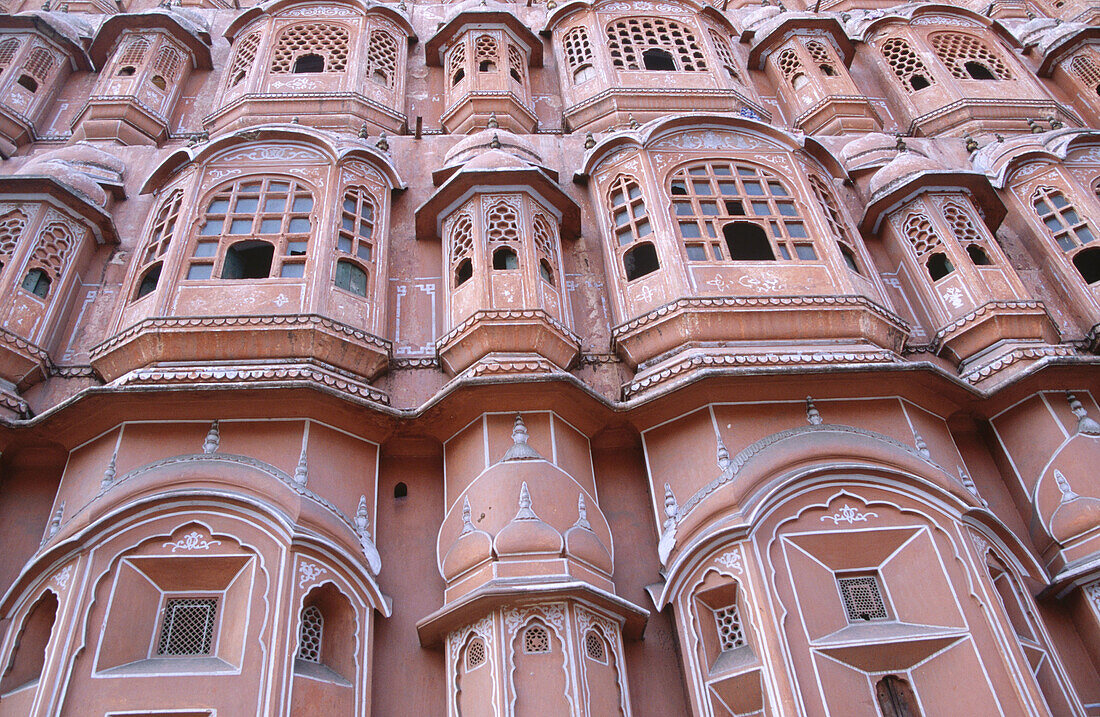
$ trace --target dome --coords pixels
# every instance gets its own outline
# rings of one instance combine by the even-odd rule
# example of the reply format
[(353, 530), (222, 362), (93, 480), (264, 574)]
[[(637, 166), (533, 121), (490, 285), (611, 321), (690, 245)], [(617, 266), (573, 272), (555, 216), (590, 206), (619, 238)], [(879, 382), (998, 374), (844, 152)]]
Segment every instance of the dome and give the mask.
[(867, 133), (845, 144), (840, 153), (841, 159), (847, 168), (851, 169), (853, 164), (866, 165), (868, 160), (879, 159), (882, 152), (890, 152), (891, 156), (896, 150), (896, 138), (883, 133)]
[(105, 207), (107, 202), (107, 194), (100, 183), (121, 184), (125, 165), (120, 159), (85, 142), (80, 142), (43, 155), (29, 162), (18, 170), (15, 174), (33, 176), (47, 176), (56, 180), (71, 190), (99, 207)]
[(463, 2), (457, 3), (449, 7), (446, 13), (444, 22), (449, 22), (463, 13), (469, 12), (474, 13), (480, 12), (484, 13), (493, 12), (501, 12), (513, 14), (512, 10), (507, 4), (493, 0), (463, 0)]
[(449, 581), (478, 565), (492, 558), (493, 545), (492, 536), (485, 531), (475, 528), (470, 519), (471, 511), (468, 497), (463, 503), (463, 528), (462, 532), (442, 559), (441, 568), (441, 573), (444, 578)]
[(922, 172), (938, 170), (942, 168), (935, 162), (923, 155), (913, 151), (907, 150), (901, 152), (892, 160), (877, 171), (872, 176), (869, 182), (869, 191), (872, 196), (893, 185)]
[[(508, 131), (498, 128), (492, 128), (476, 132), (460, 140), (445, 154), (444, 165), (450, 165), (467, 162), (481, 154), (490, 153), (509, 155), (520, 160), (525, 164), (542, 164), (543, 160), (529, 141)], [(513, 164), (507, 166), (519, 166)]]
[(565, 534), (565, 553), (566, 557), (574, 558), (604, 572), (610, 576), (613, 571), (613, 562), (611, 554), (603, 543), (593, 530), (587, 519), (587, 511), (583, 494), (578, 497), (578, 505), (579, 517), (577, 521)]
[(519, 499), (519, 510), (511, 522), (498, 533), (494, 541), (494, 549), (498, 559), (514, 556), (544, 555), (548, 554), (560, 555), (563, 547), (563, 540), (561, 534), (551, 526), (540, 519), (532, 510), (531, 499), (526, 482), (522, 482)]
[(1055, 511), (1051, 518), (1049, 527), (1052, 537), (1059, 543), (1063, 545), (1095, 529), (1100, 523), (1100, 500), (1094, 498), (1077, 496), (1062, 503)]
[(743, 20), (743, 29), (747, 30), (752, 29), (758, 29), (763, 23), (781, 13), (782, 11), (779, 7), (771, 5), (764, 5), (746, 14)]

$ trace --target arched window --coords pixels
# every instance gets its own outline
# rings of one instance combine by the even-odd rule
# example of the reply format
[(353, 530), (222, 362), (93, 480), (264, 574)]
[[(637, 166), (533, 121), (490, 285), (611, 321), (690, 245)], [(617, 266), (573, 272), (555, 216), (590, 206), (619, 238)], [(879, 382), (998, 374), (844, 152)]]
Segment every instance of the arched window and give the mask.
[(570, 29), (564, 36), (564, 46), (566, 56), (573, 79), (574, 84), (580, 84), (592, 79), (596, 75), (593, 63), (593, 53), (586, 28), (582, 26)]
[(310, 23), (290, 27), (283, 31), (277, 43), (270, 71), (276, 73), (309, 72), (342, 72), (346, 69), (349, 35), (348, 30), (344, 26), (328, 23)]
[(709, 33), (715, 48), (716, 54), (720, 64), (731, 79), (741, 82), (740, 74), (737, 69), (737, 64), (734, 58), (733, 51), (728, 36), (724, 35), (713, 29), (709, 29)]
[(16, 639), (11, 658), (0, 681), (0, 692), (7, 693), (18, 687), (33, 682), (39, 678), (45, 663), (45, 654), (52, 632), (58, 607), (57, 597), (51, 592), (47, 592), (38, 599), (25, 618)]
[(589, 659), (602, 664), (607, 664), (607, 649), (606, 644), (602, 636), (595, 629), (589, 629), (585, 634), (584, 638), (585, 648), (585, 655)]
[(775, 62), (785, 79), (797, 90), (806, 85), (808, 81), (804, 73), (802, 64), (795, 51), (788, 48), (779, 53)]
[(965, 249), (975, 265), (980, 266), (993, 264), (990, 260), (985, 238), (975, 225), (968, 211), (954, 203), (947, 203), (943, 210), (945, 220), (950, 224), (956, 239)]
[(487, 651), (485, 642), (482, 638), (478, 637), (471, 640), (467, 646), (465, 657), (466, 670), (470, 671), (480, 667), (487, 662)]
[(448, 75), (451, 79), (451, 85), (455, 86), (465, 77), (466, 43), (457, 43), (450, 51), (448, 55)]
[(853, 242), (846, 222), (842, 216), (832, 193), (823, 180), (816, 175), (810, 174), (809, 183), (821, 210), (825, 216), (829, 228), (835, 240), (848, 269), (857, 274), (862, 274), (856, 255), (855, 246)]
[(167, 44), (162, 44), (157, 53), (152, 65), (152, 71), (151, 82), (162, 90), (166, 89), (167, 85), (176, 81), (183, 63), (183, 54), (175, 48)]
[(255, 61), (256, 55), (261, 38), (261, 33), (255, 30), (238, 43), (235, 55), (229, 73), (229, 82), (228, 87), (232, 88), (244, 80)]
[(555, 256), (556, 233), (551, 222), (542, 213), (537, 213), (534, 218), (532, 226), (532, 232), (539, 261), (539, 270), (541, 278), (551, 285), (555, 285), (554, 270), (556, 263)]
[[(243, 179), (221, 189), (209, 200), (200, 224), (186, 278), (193, 280), (210, 279), (218, 268), (218, 277), (228, 279), (252, 279), (273, 276), (288, 278), (303, 277), (310, 233), (313, 199), (311, 191), (297, 180), (269, 177)], [(222, 260), (218, 267), (219, 254)]]
[(12, 61), (21, 44), (19, 39), (12, 37), (0, 41), (0, 70), (5, 69)]
[(374, 203), (368, 190), (363, 187), (350, 187), (345, 193), (342, 206), (340, 227), (337, 237), (337, 250), (367, 262), (373, 261)]
[(936, 82), (920, 59), (905, 40), (900, 38), (891, 38), (882, 45), (881, 52), (897, 78), (899, 79), (906, 91), (911, 93), (928, 87)]
[(19, 85), (33, 93), (37, 91), (40, 84), (48, 80), (57, 62), (56, 56), (44, 47), (35, 47), (31, 51), (22, 69), (22, 73), (17, 81)]
[(835, 62), (830, 51), (824, 43), (814, 40), (805, 42), (805, 46), (817, 68), (825, 76), (832, 77), (838, 75)]
[(620, 249), (626, 247), (622, 257), (625, 274), (628, 280), (633, 280), (658, 270), (660, 266), (655, 247), (651, 243), (641, 241), (652, 234), (652, 227), (648, 218), (646, 209), (640, 186), (634, 178), (621, 174), (611, 182), (608, 192), (613, 234)]
[(519, 259), (515, 245), (519, 243), (520, 236), (518, 212), (514, 206), (505, 200), (501, 199), (491, 205), (486, 214), (486, 238), (489, 251), (492, 257), (492, 266), (494, 270), (514, 270), (519, 268)]
[(1092, 90), (1095, 94), (1100, 95), (1100, 64), (1098, 64), (1091, 54), (1082, 53), (1073, 58), (1069, 64), (1070, 72), (1075, 76), (1084, 84)]
[(133, 298), (139, 299), (155, 290), (161, 273), (162, 260), (170, 244), (178, 218), (183, 196), (183, 191), (176, 188), (162, 204), (158, 212), (141, 258), (138, 286)]
[(1087, 219), (1081, 216), (1063, 192), (1053, 187), (1044, 186), (1037, 189), (1032, 198), (1034, 210), (1060, 249), (1072, 258), (1072, 263), (1087, 284), (1092, 284), (1100, 280), (1100, 247), (1081, 248), (1095, 240), (1096, 236)]
[(674, 215), (689, 261), (703, 261), (791, 259), (814, 260), (818, 258), (797, 204), (784, 183), (773, 172), (748, 164), (717, 160), (682, 167), (671, 176), (670, 191)]
[(523, 650), (525, 654), (530, 654), (545, 653), (550, 651), (550, 643), (549, 634), (546, 628), (541, 625), (536, 624), (530, 626), (524, 631), (523, 640)]
[(514, 81), (522, 83), (524, 75), (524, 67), (525, 65), (522, 53), (516, 46), (509, 44), (508, 49), (509, 73)]
[(613, 22), (607, 26), (607, 42), (614, 67), (621, 70), (641, 70), (646, 69), (676, 71), (707, 71), (705, 56), (700, 45), (691, 29), (675, 21), (652, 17), (642, 18), (624, 18)]
[(1004, 62), (980, 40), (972, 35), (952, 32), (933, 34), (930, 39), (932, 47), (937, 56), (949, 69), (956, 79), (969, 80), (1008, 80), (1013, 78)]
[(883, 717), (920, 717), (921, 713), (914, 693), (908, 682), (894, 675), (887, 675), (879, 680), (876, 685), (876, 695)]
[(384, 30), (376, 29), (371, 32), (367, 52), (367, 76), (375, 83), (387, 88), (393, 88), (398, 58), (398, 45), (392, 34)]
[(472, 278), (473, 270), (472, 258), (473, 244), (473, 224), (470, 215), (463, 213), (453, 222), (449, 235), (448, 244), (450, 248), (450, 266), (453, 277), (453, 286), (457, 288)]
[(301, 614), (301, 622), (299, 636), (299, 644), (297, 659), (315, 663), (321, 663), (324, 618), (320, 610), (314, 604), (304, 608)]
[(120, 54), (119, 59), (116, 65), (116, 74), (122, 76), (130, 76), (134, 75), (138, 67), (143, 62), (149, 47), (149, 42), (143, 38), (131, 39)]
[(0, 218), (0, 269), (7, 265), (15, 251), (19, 240), (26, 226), (26, 217), (18, 211), (12, 211)]
[(943, 245), (930, 220), (922, 214), (909, 215), (905, 225), (904, 233), (910, 242), (919, 261), (925, 264), (928, 272), (933, 281), (938, 281), (955, 270), (943, 250)]
[(47, 226), (38, 236), (37, 245), (29, 263), (31, 268), (22, 282), (22, 288), (42, 298), (47, 297), (52, 282), (61, 276), (73, 244), (72, 234), (67, 227), (58, 222)]
[(489, 35), (480, 35), (475, 42), (475, 63), (479, 72), (493, 72), (497, 70), (498, 52), (498, 47), (495, 38)]

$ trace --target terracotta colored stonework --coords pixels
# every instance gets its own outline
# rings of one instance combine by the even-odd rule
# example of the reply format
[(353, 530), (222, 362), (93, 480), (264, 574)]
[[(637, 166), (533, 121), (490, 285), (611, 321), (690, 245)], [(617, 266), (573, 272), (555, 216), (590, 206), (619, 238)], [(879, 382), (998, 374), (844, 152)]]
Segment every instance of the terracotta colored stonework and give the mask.
[(0, 717), (182, 717), (432, 715), (496, 717), (1100, 715), (1100, 162), (1100, 3), (1029, 0), (900, 5), (870, 0), (700, 2), (696, 0), (539, 0), (531, 3), (326, 0), (219, 1), (0, 0), (0, 707)]

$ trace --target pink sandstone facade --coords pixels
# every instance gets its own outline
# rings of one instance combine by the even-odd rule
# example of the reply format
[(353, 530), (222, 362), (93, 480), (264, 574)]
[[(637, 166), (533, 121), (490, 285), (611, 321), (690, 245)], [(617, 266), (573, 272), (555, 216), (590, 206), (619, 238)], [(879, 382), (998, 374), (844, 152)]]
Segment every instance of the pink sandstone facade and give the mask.
[(872, 0), (570, 0), (431, 2), (416, 0), (164, 0), (0, 0), (0, 717), (515, 716), (624, 717), (1100, 716), (1100, 1), (986, 0), (898, 5)]

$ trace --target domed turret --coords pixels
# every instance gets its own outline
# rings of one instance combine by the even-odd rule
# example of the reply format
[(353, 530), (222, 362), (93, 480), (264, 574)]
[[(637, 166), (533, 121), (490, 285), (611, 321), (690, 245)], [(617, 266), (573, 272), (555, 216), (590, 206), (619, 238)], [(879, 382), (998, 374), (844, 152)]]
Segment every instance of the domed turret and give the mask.
[(521, 484), (519, 499), (519, 509), (512, 521), (499, 532), (494, 541), (494, 551), (497, 557), (502, 559), (514, 556), (556, 555), (562, 553), (563, 541), (561, 534), (551, 526), (540, 519), (533, 510), (531, 498), (526, 481)]
[(492, 558), (493, 546), (492, 536), (488, 533), (475, 527), (472, 523), (470, 503), (468, 497), (463, 500), (462, 519), (463, 523), (462, 532), (442, 560), (441, 573), (445, 580), (451, 580), (461, 575), (476, 566)]

